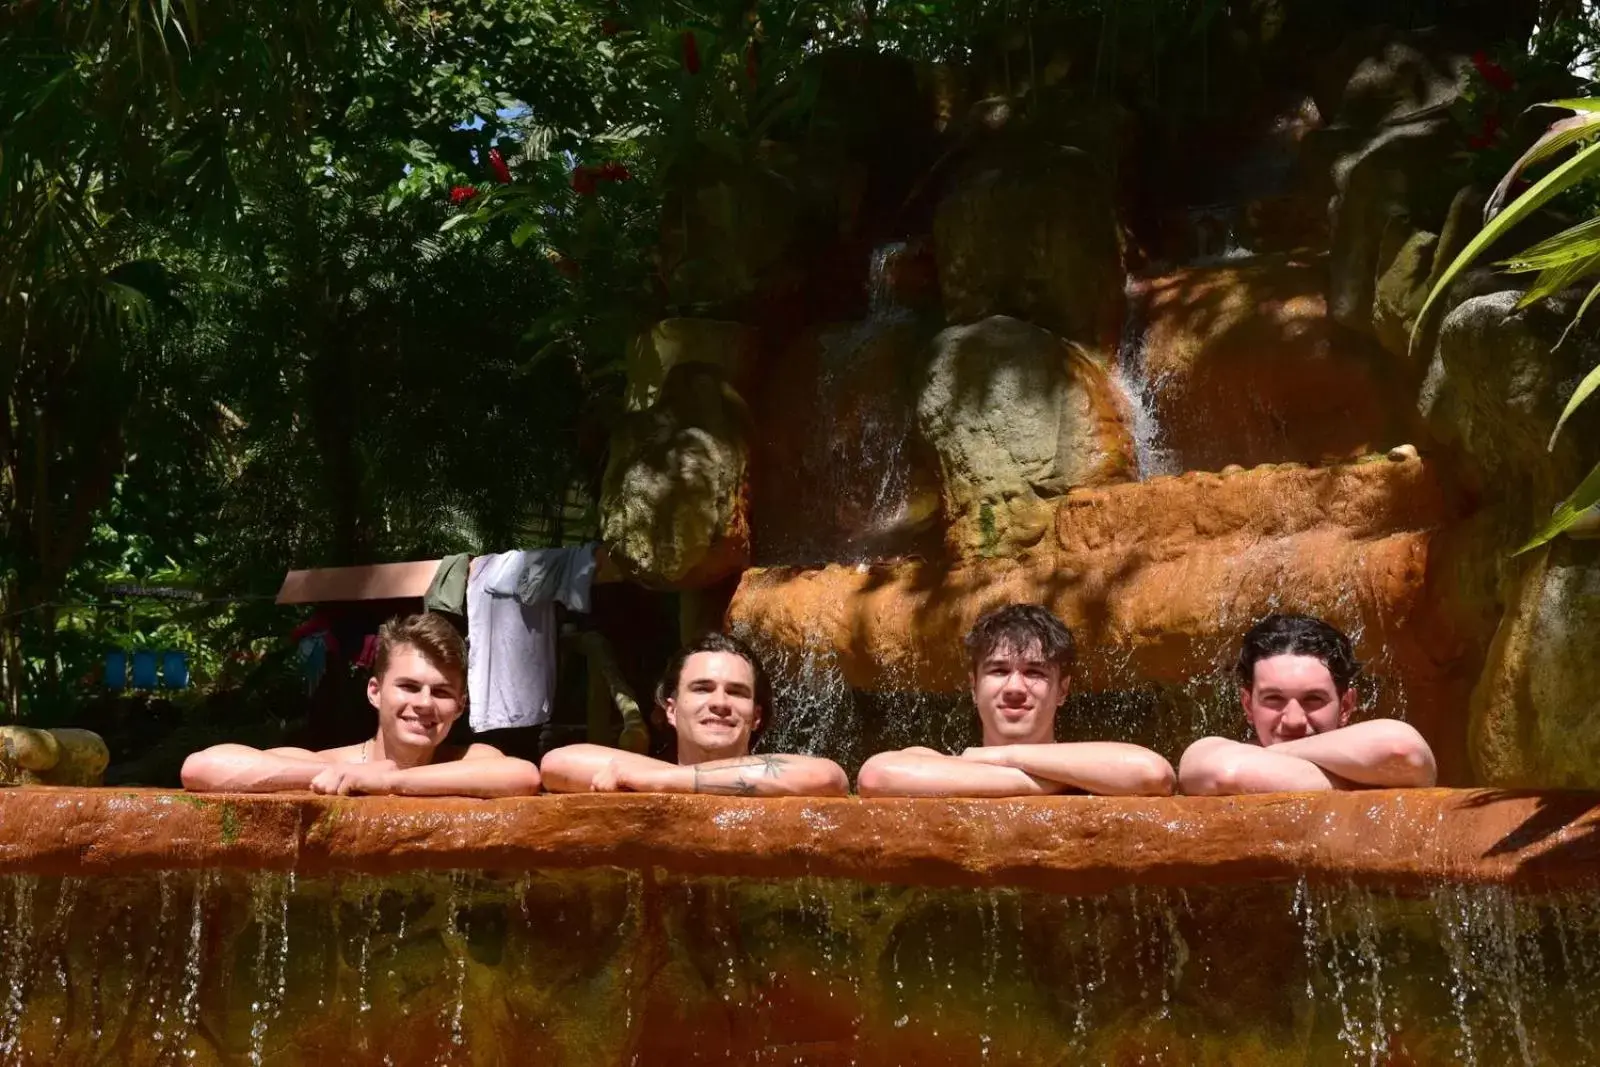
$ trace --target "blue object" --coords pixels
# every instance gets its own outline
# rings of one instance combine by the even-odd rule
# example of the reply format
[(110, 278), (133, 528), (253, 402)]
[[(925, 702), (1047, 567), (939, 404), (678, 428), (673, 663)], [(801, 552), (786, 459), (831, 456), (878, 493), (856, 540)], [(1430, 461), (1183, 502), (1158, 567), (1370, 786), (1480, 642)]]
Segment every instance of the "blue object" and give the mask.
[(180, 651), (165, 651), (161, 657), (161, 677), (163, 688), (180, 689), (187, 688), (189, 684), (189, 666), (186, 652)]
[(121, 650), (111, 650), (106, 653), (104, 664), (104, 683), (108, 689), (119, 691), (125, 688), (127, 683), (127, 654)]
[(157, 666), (157, 657), (153, 651), (142, 650), (133, 652), (131, 661), (132, 669), (132, 687), (138, 689), (153, 689), (158, 687)]

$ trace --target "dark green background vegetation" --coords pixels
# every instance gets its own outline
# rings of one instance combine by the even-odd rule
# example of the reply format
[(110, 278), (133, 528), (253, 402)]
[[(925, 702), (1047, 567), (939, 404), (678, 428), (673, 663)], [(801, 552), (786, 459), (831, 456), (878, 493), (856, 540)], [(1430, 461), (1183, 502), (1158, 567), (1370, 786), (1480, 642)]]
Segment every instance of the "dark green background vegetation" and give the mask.
[[(107, 647), (178, 648), (192, 654), (198, 686), (172, 714), (269, 728), (301, 692), (284, 636), (298, 618), (270, 601), (286, 568), (403, 559), (554, 541), (585, 525), (621, 393), (623, 344), (635, 329), (666, 314), (723, 314), (684, 281), (719, 250), (696, 245), (692, 226), (667, 243), (690, 191), (710, 175), (785, 175), (772, 145), (850, 137), (842, 117), (873, 100), (830, 101), (818, 78), (820, 55), (843, 48), (959, 63), (1008, 97), (1025, 120), (1118, 107), (1157, 131), (1204, 127), (1245, 106), (1274, 72), (1232, 60), (1240, 34), (1270, 35), (1275, 20), (1310, 38), (1367, 20), (1419, 26), (1472, 3), (1227, 3), (1222, 0), (735, 0), (11, 0), (0, 8), (0, 476), (0, 718), (48, 724), (82, 719)], [(1580, 4), (1551, 4), (1543, 17), (1549, 64), (1564, 65), (1586, 41)], [(1037, 68), (1041, 39), (1072, 42), (1073, 70), (1057, 84)], [(167, 586), (199, 593), (200, 600), (127, 596), (127, 586)], [(1509, 146), (1466, 165), (1497, 175), (1516, 154)], [(890, 210), (869, 238), (897, 237)], [(491, 147), (505, 159), (509, 183), (490, 164)]]

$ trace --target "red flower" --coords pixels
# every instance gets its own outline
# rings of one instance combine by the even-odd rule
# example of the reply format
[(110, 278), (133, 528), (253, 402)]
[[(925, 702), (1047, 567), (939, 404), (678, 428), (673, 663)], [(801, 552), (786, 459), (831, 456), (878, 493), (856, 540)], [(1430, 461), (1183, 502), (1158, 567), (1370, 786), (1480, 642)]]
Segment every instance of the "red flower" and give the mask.
[(697, 75), (701, 68), (701, 62), (694, 32), (690, 30), (685, 30), (682, 35), (682, 60), (684, 68), (692, 75)]
[(757, 42), (752, 38), (747, 47), (745, 61), (745, 74), (750, 86), (754, 88), (758, 81), (758, 59), (759, 47)]
[(478, 194), (478, 190), (471, 186), (455, 186), (450, 191), (449, 196), (452, 204), (459, 205), (471, 200)]
[(627, 181), (632, 176), (625, 166), (612, 160), (602, 165), (599, 170), (599, 179), (613, 181)]
[(1500, 117), (1498, 112), (1489, 112), (1484, 115), (1480, 132), (1469, 138), (1468, 147), (1474, 149), (1482, 149), (1490, 147), (1494, 142), (1500, 130)]
[(601, 21), (600, 27), (603, 35), (609, 37), (614, 36), (623, 29), (623, 25), (617, 20), (613, 18), (606, 18)]
[(488, 153), (488, 163), (497, 181), (501, 184), (507, 184), (511, 182), (511, 173), (498, 148), (491, 148)]
[(1501, 92), (1510, 92), (1515, 86), (1515, 81), (1511, 74), (1500, 65), (1489, 58), (1485, 52), (1480, 50), (1473, 54), (1471, 61), (1481, 77), (1493, 88)]
[(574, 168), (571, 174), (570, 184), (572, 189), (581, 195), (593, 195), (597, 189), (598, 173), (597, 169), (587, 165), (581, 165)]

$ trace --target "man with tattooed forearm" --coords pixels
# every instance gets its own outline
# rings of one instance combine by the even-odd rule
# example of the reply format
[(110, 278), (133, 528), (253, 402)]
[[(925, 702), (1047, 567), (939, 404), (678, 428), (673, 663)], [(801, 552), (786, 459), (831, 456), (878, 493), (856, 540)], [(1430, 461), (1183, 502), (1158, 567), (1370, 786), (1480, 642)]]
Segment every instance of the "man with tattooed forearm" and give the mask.
[(577, 744), (552, 750), (540, 765), (545, 787), (554, 792), (664, 792), (746, 796), (845, 795), (849, 780), (838, 763), (818, 757), (782, 754), (750, 755), (750, 745), (770, 704), (769, 689), (758, 659), (742, 641), (712, 632), (678, 653), (668, 665), (661, 688), (666, 719), (677, 735), (676, 764), (593, 744)]

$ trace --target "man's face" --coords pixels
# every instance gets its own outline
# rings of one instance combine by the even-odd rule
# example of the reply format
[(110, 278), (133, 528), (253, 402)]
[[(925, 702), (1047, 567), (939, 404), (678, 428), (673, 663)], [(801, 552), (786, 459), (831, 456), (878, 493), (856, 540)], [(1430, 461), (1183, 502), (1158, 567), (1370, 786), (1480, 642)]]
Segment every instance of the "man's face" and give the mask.
[(982, 723), (985, 744), (1047, 743), (1054, 740), (1054, 722), (1056, 710), (1066, 699), (1069, 683), (1058, 665), (1045, 660), (1041, 649), (1035, 644), (1023, 651), (1004, 645), (998, 646), (977, 664), (972, 683), (974, 700)]
[(1313, 655), (1281, 654), (1256, 661), (1254, 669), (1254, 685), (1241, 691), (1241, 702), (1260, 743), (1267, 746), (1333, 730), (1346, 724), (1354, 707), (1355, 691), (1349, 688), (1341, 698), (1327, 665)]
[(378, 712), (379, 729), (389, 743), (414, 748), (434, 748), (443, 742), (451, 727), (462, 711), (463, 695), (461, 679), (445, 675), (414, 646), (400, 645), (391, 651), (384, 674), (368, 680), (368, 699)]
[(695, 652), (683, 664), (676, 692), (664, 705), (667, 718), (686, 748), (709, 754), (705, 758), (725, 758), (748, 755), (752, 733), (760, 726), (762, 710), (755, 701), (755, 673), (752, 665), (742, 656), (729, 652)]

